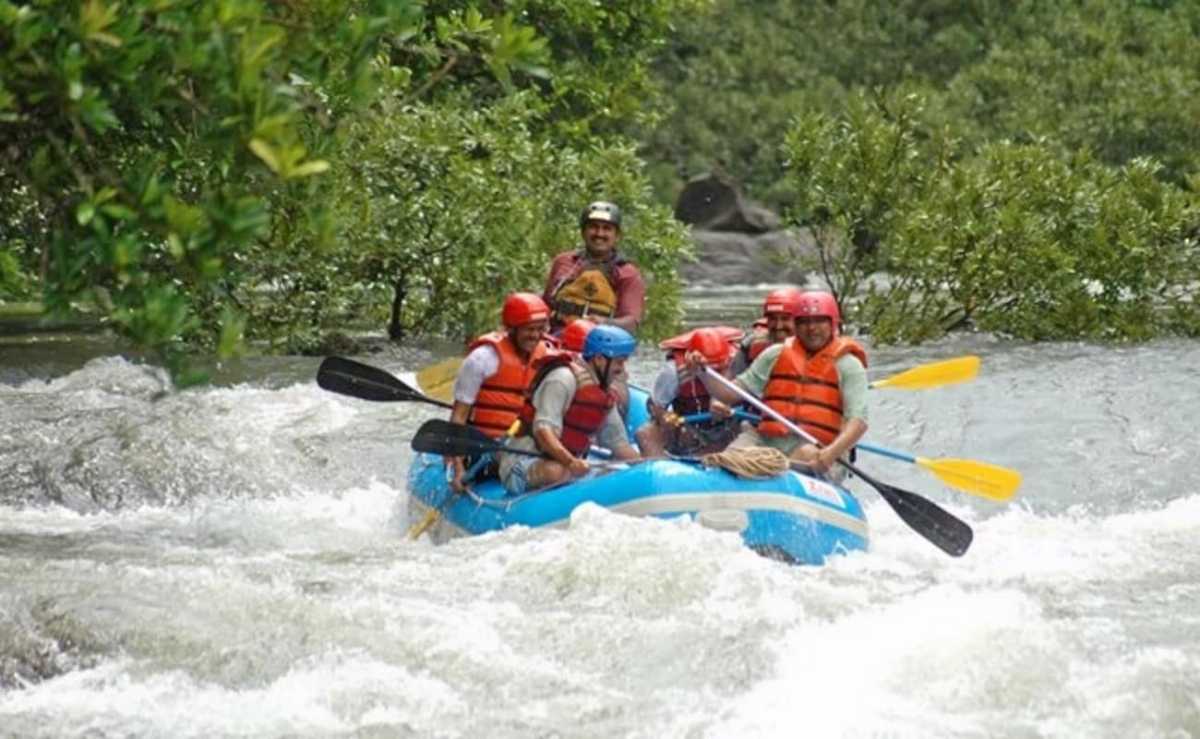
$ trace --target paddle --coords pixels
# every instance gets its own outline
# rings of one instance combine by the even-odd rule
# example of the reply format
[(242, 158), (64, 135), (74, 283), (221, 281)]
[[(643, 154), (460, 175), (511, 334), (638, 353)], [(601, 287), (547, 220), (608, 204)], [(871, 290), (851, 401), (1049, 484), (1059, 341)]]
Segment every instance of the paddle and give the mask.
[[(423, 423), (412, 440), (411, 444), (413, 451), (433, 453), (448, 456), (470, 456), (490, 452), (500, 452), (551, 459), (549, 455), (541, 452), (512, 448), (506, 445), (504, 441), (491, 438), (476, 428), (439, 419), (432, 419)], [(612, 462), (583, 460), (593, 467), (608, 468), (628, 466), (623, 462)]]
[(423, 402), (445, 408), (452, 408), (451, 403), (426, 396), (386, 371), (345, 358), (333, 356), (325, 359), (318, 368), (317, 381), (319, 386), (325, 390), (369, 401), (410, 401)]
[(911, 463), (928, 470), (949, 487), (1000, 502), (1010, 500), (1023, 480), (1020, 473), (1011, 469), (975, 460), (952, 458), (933, 459), (916, 456), (860, 442), (857, 448), (890, 458)]
[[(837, 462), (855, 474), (877, 491), (902, 520), (916, 532), (950, 555), (957, 557), (965, 553), (973, 540), (973, 532), (969, 526), (932, 502), (916, 494), (881, 482), (867, 475), (850, 463), (840, 458)], [(710, 367), (704, 367), (707, 373), (744, 400), (781, 423), (795, 434), (815, 444), (820, 444), (816, 439), (749, 393)]]
[(452, 400), (453, 387), (456, 376), (463, 361), (462, 357), (455, 357), (448, 358), (423, 368), (416, 373), (417, 384), (424, 393), (438, 400), (448, 402)]
[[(883, 379), (871, 382), (869, 387), (913, 390), (926, 389), (969, 381), (978, 375), (981, 361), (978, 356), (969, 355), (920, 365)], [(420, 369), (415, 376), (421, 390), (431, 397), (445, 401), (451, 400), (454, 379), (463, 359), (459, 357), (452, 357)]]
[(881, 380), (869, 383), (870, 388), (891, 388), (915, 390), (931, 388), (973, 380), (978, 374), (981, 360), (978, 356), (969, 355), (920, 365)]
[[(930, 459), (888, 449), (859, 441), (856, 448), (894, 459), (911, 463), (930, 471), (951, 488), (1001, 502), (1011, 499), (1022, 481), (1020, 473), (1014, 470), (975, 460), (951, 458), (943, 459)], [(694, 423), (710, 420), (712, 415), (709, 411), (681, 416), (685, 422)], [(735, 408), (734, 416), (756, 424), (760, 420), (760, 416)]]

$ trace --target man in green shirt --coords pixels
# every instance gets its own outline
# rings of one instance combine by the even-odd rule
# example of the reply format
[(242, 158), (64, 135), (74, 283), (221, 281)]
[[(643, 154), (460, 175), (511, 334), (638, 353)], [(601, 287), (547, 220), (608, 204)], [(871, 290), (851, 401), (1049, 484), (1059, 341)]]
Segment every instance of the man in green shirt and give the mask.
[[(764, 417), (758, 428), (748, 427), (731, 443), (731, 447), (768, 446), (778, 449), (820, 473), (828, 473), (838, 459), (850, 451), (867, 431), (867, 384), (865, 351), (855, 340), (839, 335), (840, 313), (832, 294), (814, 291), (804, 293), (797, 307), (795, 337), (767, 348), (733, 381), (741, 389), (763, 399), (766, 405), (817, 439), (821, 446), (809, 443), (769, 416)], [(737, 393), (703, 373), (704, 383), (713, 397), (732, 404), (741, 400)], [(703, 357), (689, 354), (689, 363), (703, 364)]]

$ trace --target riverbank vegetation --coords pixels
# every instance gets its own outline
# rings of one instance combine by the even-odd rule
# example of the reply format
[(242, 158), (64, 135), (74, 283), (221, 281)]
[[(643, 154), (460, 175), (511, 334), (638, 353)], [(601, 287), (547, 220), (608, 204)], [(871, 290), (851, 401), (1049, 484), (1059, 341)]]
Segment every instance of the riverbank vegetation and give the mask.
[(89, 311), (182, 373), (189, 352), (237, 353), (249, 342), (286, 352), (319, 350), (332, 330), (371, 325), (399, 341), (422, 335), (467, 336), (490, 327), (505, 291), (539, 288), (550, 255), (577, 243), (577, 209), (594, 196), (617, 200), (630, 214), (625, 246), (652, 282), (647, 336), (668, 331), (679, 317), (678, 264), (692, 249), (685, 229), (670, 218), (670, 200), (686, 177), (716, 169), (814, 235), (820, 248), (812, 269), (837, 290), (852, 321), (882, 341), (921, 340), (964, 325), (1035, 339), (1142, 339), (1166, 333), (1200, 335), (1197, 175), (1200, 104), (1200, 6), (1168, 0), (1019, 0), (1015, 4), (861, 0), (817, 4), (776, 0), (528, 0), (505, 3), (350, 0), (282, 4), (263, 0), (0, 3), (0, 303), (40, 299), (52, 312)]
[(654, 67), (672, 103), (661, 125), (641, 133), (657, 191), (669, 194), (684, 178), (714, 168), (743, 185), (749, 194), (786, 214), (787, 224), (812, 230), (820, 252), (809, 264), (841, 297), (853, 321), (882, 341), (918, 341), (964, 325), (1030, 339), (1138, 340), (1162, 334), (1200, 335), (1200, 256), (1197, 203), (1200, 139), (1200, 5), (1170, 0), (1020, 0), (1010, 3), (850, 0), (826, 3), (717, 0), (712, 12), (682, 26)]
[(313, 350), (327, 331), (348, 326), (387, 326), (396, 339), (435, 331), (463, 337), (491, 327), (504, 290), (539, 289), (551, 254), (578, 244), (578, 214), (584, 203), (601, 196), (621, 202), (630, 216), (625, 248), (653, 281), (650, 332), (660, 332), (679, 319), (679, 286), (674, 267), (691, 247), (684, 229), (653, 199), (632, 145), (615, 127), (645, 114), (646, 63), (668, 31), (670, 17), (691, 14), (692, 1), (442, 3), (411, 0), (326, 0), (296, 4), (252, 0), (110, 1), (16, 4), (0, 0), (0, 288), (0, 301), (40, 296), (50, 311), (92, 310), (135, 343), (160, 355), (182, 379), (187, 355), (197, 349), (227, 356), (253, 340), (282, 351)]

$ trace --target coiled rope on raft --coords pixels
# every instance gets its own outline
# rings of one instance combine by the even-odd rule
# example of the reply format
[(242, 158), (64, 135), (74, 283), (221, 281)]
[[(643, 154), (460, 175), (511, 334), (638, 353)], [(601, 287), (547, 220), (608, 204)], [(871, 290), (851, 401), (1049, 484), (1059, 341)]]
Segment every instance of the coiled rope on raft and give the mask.
[(783, 452), (774, 448), (757, 446), (753, 447), (729, 448), (722, 451), (704, 455), (699, 459), (706, 467), (720, 467), (742, 479), (768, 479), (782, 474), (790, 469), (789, 459)]

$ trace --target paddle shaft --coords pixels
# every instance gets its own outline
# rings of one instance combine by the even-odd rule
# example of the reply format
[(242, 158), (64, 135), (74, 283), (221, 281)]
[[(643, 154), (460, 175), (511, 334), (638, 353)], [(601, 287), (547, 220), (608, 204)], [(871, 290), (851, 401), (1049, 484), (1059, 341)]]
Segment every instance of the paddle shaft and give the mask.
[[(723, 385), (740, 396), (744, 400), (783, 425), (794, 434), (819, 447), (823, 446), (817, 439), (797, 425), (768, 406), (752, 394), (739, 387), (735, 382), (727, 379), (718, 372), (706, 365), (705, 370), (709, 376), (716, 379)], [(837, 462), (864, 479), (869, 479), (849, 462), (839, 457)]]
[[(903, 521), (919, 534), (951, 556), (960, 556), (966, 552), (973, 538), (973, 533), (969, 526), (932, 502), (918, 495), (881, 482), (866, 474), (852, 464), (839, 457), (838, 462), (876, 490)], [(820, 442), (791, 421), (775, 411), (753, 395), (721, 375), (710, 367), (705, 367), (706, 373), (765, 414), (777, 420), (792, 432), (814, 444), (820, 446)]]
[[(861, 441), (856, 443), (856, 448), (894, 459), (916, 464), (917, 460), (913, 455), (876, 446)], [(710, 412), (701, 412), (682, 416), (682, 420), (688, 423), (698, 423), (712, 420), (715, 416)], [(738, 409), (734, 409), (733, 416), (754, 423), (760, 421), (760, 416)]]

